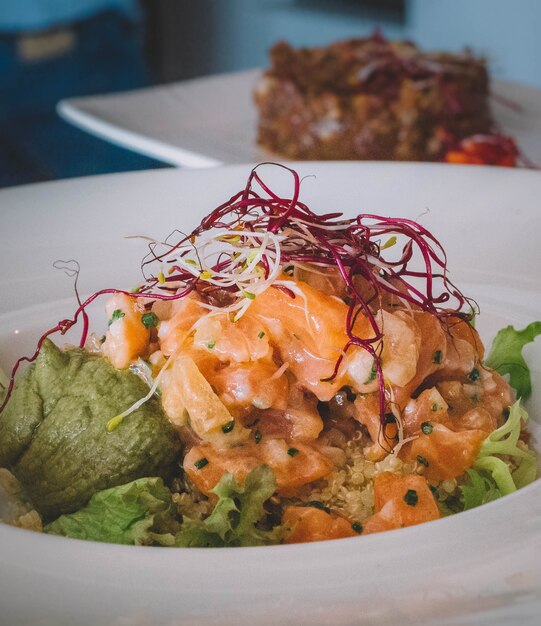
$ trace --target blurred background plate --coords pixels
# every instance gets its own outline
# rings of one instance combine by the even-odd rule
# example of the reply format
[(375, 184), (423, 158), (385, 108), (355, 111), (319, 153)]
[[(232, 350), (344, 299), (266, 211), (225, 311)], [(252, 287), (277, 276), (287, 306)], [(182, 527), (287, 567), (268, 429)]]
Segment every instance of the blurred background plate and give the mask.
[[(475, 510), (424, 525), (376, 535), (315, 544), (233, 549), (174, 549), (108, 545), (49, 536), (0, 525), (0, 624), (7, 626), (89, 626), (282, 625), (347, 626), (366, 623), (372, 626), (457, 625), (481, 626), (538, 625), (541, 606), (541, 484), (539, 480), (522, 490)], [(0, 365), (7, 370), (17, 355), (29, 353), (42, 332), (75, 308), (71, 280), (51, 266), (58, 259), (77, 259), (81, 265), (80, 289), (83, 296), (105, 286), (125, 288), (137, 283), (139, 263), (147, 248), (144, 242), (123, 237), (134, 234), (165, 236), (175, 228), (192, 229), (204, 215), (245, 186), (249, 164), (204, 170), (168, 170), (87, 178), (27, 186), (0, 192), (0, 230), (4, 239), (0, 251)], [(541, 173), (532, 171), (434, 164), (307, 162), (293, 165), (303, 179), (300, 198), (316, 211), (372, 212), (418, 219), (438, 236), (448, 252), (453, 279), (481, 304), (478, 329), (488, 344), (499, 327), (513, 322), (518, 328), (539, 317), (541, 306), (541, 259), (539, 252)], [(539, 340), (526, 351), (533, 373), (534, 394), (528, 405), (538, 451), (541, 408), (541, 348)], [(290, 193), (292, 180), (283, 169), (267, 166), (260, 172), (275, 192)], [(91, 320), (96, 329), (106, 325), (104, 314)]]
[[(65, 120), (94, 135), (122, 147), (175, 166), (196, 167), (210, 167), (221, 164), (233, 164), (268, 159), (270, 155), (257, 147), (256, 141), (257, 112), (252, 100), (252, 91), (261, 73), (260, 69), (218, 75), (109, 95), (61, 100), (57, 110)], [(504, 133), (514, 137), (526, 156), (535, 163), (541, 163), (541, 89), (504, 81), (492, 81), (492, 104), (495, 119)]]

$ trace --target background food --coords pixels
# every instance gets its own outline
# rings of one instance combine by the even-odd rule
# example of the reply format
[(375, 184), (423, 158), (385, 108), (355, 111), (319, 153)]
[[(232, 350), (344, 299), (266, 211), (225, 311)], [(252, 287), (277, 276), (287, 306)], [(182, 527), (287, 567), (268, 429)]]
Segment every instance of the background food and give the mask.
[(270, 53), (271, 64), (253, 93), (259, 111), (258, 144), (274, 153), (293, 159), (352, 159), (428, 161), (441, 160), (451, 147), (458, 147), (462, 139), (471, 135), (489, 133), (493, 128), (489, 104), (489, 79), (485, 61), (467, 52), (460, 54), (422, 52), (411, 42), (390, 42), (378, 33), (366, 38), (341, 41), (326, 47), (296, 49), (284, 41), (274, 45)]

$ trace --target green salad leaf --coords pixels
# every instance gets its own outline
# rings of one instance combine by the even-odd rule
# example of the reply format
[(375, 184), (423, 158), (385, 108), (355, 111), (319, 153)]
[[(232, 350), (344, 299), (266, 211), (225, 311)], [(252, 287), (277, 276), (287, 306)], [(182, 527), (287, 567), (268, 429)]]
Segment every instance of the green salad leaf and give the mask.
[(174, 503), (171, 492), (159, 477), (143, 478), (96, 493), (84, 507), (74, 513), (62, 515), (44, 528), (48, 533), (82, 539), (123, 544), (195, 547), (251, 546), (279, 543), (280, 529), (264, 530), (256, 526), (266, 515), (263, 504), (275, 492), (275, 479), (272, 470), (266, 466), (259, 466), (248, 475), (243, 486), (239, 486), (231, 474), (226, 473), (212, 491), (218, 498), (212, 513), (204, 520), (181, 519)]
[(483, 442), (473, 468), (467, 470), (468, 482), (460, 486), (461, 500), (464, 510), (471, 509), (513, 492), (535, 480), (537, 473), (537, 462), (535, 452), (529, 449), (520, 439), (522, 425), (528, 420), (528, 415), (518, 400), (512, 406), (506, 423), (491, 433)]
[(497, 499), (502, 495), (494, 479), (490, 476), (470, 468), (467, 472), (469, 482), (459, 487), (462, 495), (463, 505), (463, 511), (468, 510)]
[(125, 544), (143, 545), (156, 542), (152, 531), (152, 527), (174, 516), (171, 493), (159, 477), (138, 479), (129, 483), (104, 490), (93, 495), (87, 505), (75, 513), (63, 515), (45, 527), (45, 532), (80, 539)]
[[(502, 426), (491, 433), (482, 444), (479, 454), (475, 463), (475, 468), (483, 469), (490, 472), (502, 494), (505, 495), (532, 482), (536, 479), (537, 463), (535, 452), (527, 448), (520, 440), (522, 424), (528, 420), (528, 414), (518, 401), (511, 406), (508, 419)], [(494, 455), (502, 455), (510, 457), (516, 468), (511, 472), (509, 464)]]
[(187, 547), (252, 546), (278, 543), (280, 538), (280, 529), (262, 530), (255, 525), (265, 516), (264, 502), (273, 495), (276, 485), (273, 471), (267, 466), (263, 465), (255, 468), (247, 477), (243, 487), (238, 485), (233, 475), (226, 473), (212, 491), (218, 498), (215, 508), (209, 517), (202, 521), (185, 519), (181, 529), (175, 538), (175, 545)]
[(541, 321), (531, 322), (524, 330), (517, 331), (512, 325), (502, 329), (497, 333), (485, 364), (503, 375), (510, 374), (509, 384), (516, 390), (518, 398), (526, 399), (531, 395), (532, 389), (530, 371), (522, 355), (522, 348), (533, 341), (541, 332)]

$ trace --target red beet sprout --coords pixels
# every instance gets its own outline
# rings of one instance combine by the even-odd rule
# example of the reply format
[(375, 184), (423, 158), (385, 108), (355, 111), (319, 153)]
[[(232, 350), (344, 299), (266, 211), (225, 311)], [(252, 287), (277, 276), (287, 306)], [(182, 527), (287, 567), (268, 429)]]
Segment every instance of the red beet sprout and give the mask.
[[(276, 287), (294, 299), (296, 295), (284, 280), (274, 284), (288, 266), (307, 263), (322, 268), (337, 268), (345, 286), (347, 304), (346, 329), (348, 340), (335, 364), (334, 371), (327, 381), (335, 380), (344, 359), (352, 346), (364, 349), (373, 357), (379, 392), (381, 422), (384, 426), (387, 402), (381, 360), (383, 331), (376, 316), (383, 297), (399, 300), (403, 306), (428, 312), (442, 320), (454, 316), (467, 321), (471, 320), (474, 304), (455, 287), (447, 275), (447, 258), (442, 246), (428, 230), (413, 220), (368, 214), (346, 219), (341, 213), (317, 214), (299, 199), (301, 180), (297, 172), (285, 165), (262, 163), (251, 171), (245, 188), (212, 211), (189, 235), (176, 231), (163, 242), (152, 241), (141, 267), (144, 281), (135, 292), (106, 288), (81, 301), (72, 319), (63, 320), (42, 335), (32, 356), (19, 358), (12, 371), (6, 397), (0, 409), (4, 408), (12, 392), (16, 373), (23, 361), (31, 362), (36, 359), (46, 338), (56, 333), (63, 335), (82, 318), (83, 324), (80, 345), (85, 346), (88, 330), (87, 307), (102, 295), (120, 293), (136, 298), (144, 298), (147, 304), (155, 300), (177, 300), (196, 290), (210, 303), (217, 302), (241, 315), (255, 296), (242, 281), (257, 274), (253, 291)], [(290, 197), (283, 197), (274, 192), (259, 175), (264, 165), (278, 166), (292, 175), (293, 191)], [(366, 318), (373, 333), (362, 337), (355, 328), (359, 315)]]

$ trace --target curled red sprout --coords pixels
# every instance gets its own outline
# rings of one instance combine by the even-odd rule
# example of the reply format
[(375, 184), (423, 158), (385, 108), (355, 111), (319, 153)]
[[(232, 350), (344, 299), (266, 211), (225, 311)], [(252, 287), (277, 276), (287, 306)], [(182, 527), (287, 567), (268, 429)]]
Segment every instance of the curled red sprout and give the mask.
[[(96, 292), (78, 306), (72, 319), (64, 320), (42, 335), (32, 356), (19, 359), (12, 370), (8, 390), (0, 411), (4, 409), (12, 392), (16, 373), (23, 361), (31, 362), (36, 359), (46, 338), (58, 332), (63, 335), (83, 317), (83, 325), (80, 345), (84, 347), (88, 332), (87, 307), (100, 296), (119, 293), (148, 300), (177, 300), (196, 290), (208, 297), (219, 292), (237, 293), (237, 286), (220, 286), (205, 282), (197, 273), (192, 274), (172, 259), (173, 254), (180, 259), (197, 250), (195, 243), (198, 237), (210, 231), (236, 231), (243, 244), (249, 244), (249, 238), (242, 232), (284, 234), (280, 245), (281, 261), (284, 268), (296, 263), (309, 263), (317, 266), (337, 268), (346, 288), (348, 307), (346, 329), (348, 340), (335, 364), (334, 370), (328, 381), (334, 380), (349, 349), (353, 346), (366, 350), (373, 358), (378, 387), (381, 422), (384, 426), (387, 401), (381, 361), (381, 350), (384, 333), (373, 310), (373, 302), (385, 293), (400, 300), (404, 304), (430, 313), (442, 320), (454, 316), (469, 322), (478, 306), (461, 293), (447, 277), (447, 257), (440, 243), (425, 227), (410, 219), (364, 214), (348, 220), (339, 212), (318, 215), (299, 200), (301, 180), (296, 171), (282, 164), (261, 163), (251, 171), (245, 188), (216, 208), (189, 234), (173, 231), (181, 237), (176, 242), (166, 238), (161, 252), (155, 242), (149, 245), (150, 251), (143, 260), (141, 268), (145, 281), (135, 293), (113, 288)], [(278, 195), (264, 182), (258, 171), (263, 165), (283, 168), (293, 178), (293, 194), (285, 198)], [(222, 253), (212, 267), (213, 272), (226, 272), (234, 263), (233, 257)], [(358, 336), (354, 325), (360, 315), (365, 316), (372, 331), (369, 337)], [(156, 264), (170, 263), (166, 277), (158, 281), (159, 271), (146, 278), (145, 269)], [(388, 246), (400, 250), (399, 238), (404, 241), (398, 255), (393, 260), (382, 253)], [(363, 296), (356, 279), (364, 279), (372, 291), (370, 297)], [(260, 262), (266, 278), (270, 275), (269, 260), (263, 255)], [(295, 292), (282, 284), (273, 286), (294, 298)], [(413, 285), (408, 279), (415, 279), (419, 284)]]

